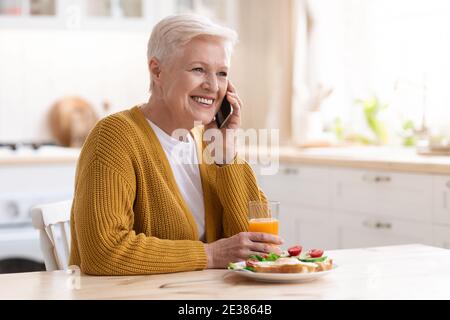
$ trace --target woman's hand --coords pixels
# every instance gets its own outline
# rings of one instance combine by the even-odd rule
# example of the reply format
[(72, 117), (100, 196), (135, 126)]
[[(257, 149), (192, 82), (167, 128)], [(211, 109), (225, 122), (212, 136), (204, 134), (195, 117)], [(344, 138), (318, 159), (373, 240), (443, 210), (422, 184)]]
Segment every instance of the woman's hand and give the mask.
[[(233, 113), (221, 129), (219, 129), (222, 137), (222, 145), (215, 146), (222, 149), (223, 159), (218, 159), (217, 164), (225, 164), (231, 162), (234, 158), (236, 154), (236, 149), (237, 129), (239, 129), (241, 125), (241, 114), (242, 102), (238, 95), (234, 86), (229, 80), (228, 85), (227, 92), (224, 98), (228, 100), (233, 109)], [(205, 130), (212, 129), (218, 129), (216, 122), (214, 120), (205, 126)]]
[(240, 128), (241, 124), (241, 112), (242, 102), (238, 95), (234, 86), (229, 80), (228, 82), (228, 86), (226, 96), (223, 98), (228, 100), (233, 108), (233, 113), (225, 124), (224, 127), (220, 129), (223, 134), (225, 134), (226, 129), (232, 130), (236, 130)]
[(206, 252), (208, 261), (207, 268), (224, 268), (231, 262), (246, 260), (250, 255), (257, 254), (259, 255), (273, 252), (280, 255), (282, 251), (279, 247), (284, 241), (278, 236), (266, 233), (254, 232), (242, 232), (231, 237), (219, 240), (215, 242), (205, 245)]

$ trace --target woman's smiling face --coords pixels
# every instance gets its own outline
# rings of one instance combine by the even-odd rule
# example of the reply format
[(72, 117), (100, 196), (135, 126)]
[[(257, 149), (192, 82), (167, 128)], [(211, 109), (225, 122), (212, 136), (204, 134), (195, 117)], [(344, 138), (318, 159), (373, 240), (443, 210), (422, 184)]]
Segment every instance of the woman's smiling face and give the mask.
[(180, 50), (170, 57), (166, 66), (162, 65), (159, 85), (161, 89), (162, 98), (171, 115), (171, 119), (180, 127), (187, 128), (192, 128), (195, 121), (201, 121), (202, 125), (211, 122), (217, 112), (226, 93), (228, 82), (228, 71), (230, 63), (230, 56), (225, 40), (216, 37), (208, 36), (200, 36), (193, 39), (189, 42)]

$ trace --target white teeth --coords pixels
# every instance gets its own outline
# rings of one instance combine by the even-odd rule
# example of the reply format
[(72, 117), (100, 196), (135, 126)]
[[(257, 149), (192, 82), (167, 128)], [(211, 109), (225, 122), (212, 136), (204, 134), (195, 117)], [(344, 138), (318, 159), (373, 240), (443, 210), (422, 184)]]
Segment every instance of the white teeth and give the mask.
[(200, 97), (191, 97), (196, 101), (204, 104), (211, 105), (213, 103), (213, 99), (208, 99)]

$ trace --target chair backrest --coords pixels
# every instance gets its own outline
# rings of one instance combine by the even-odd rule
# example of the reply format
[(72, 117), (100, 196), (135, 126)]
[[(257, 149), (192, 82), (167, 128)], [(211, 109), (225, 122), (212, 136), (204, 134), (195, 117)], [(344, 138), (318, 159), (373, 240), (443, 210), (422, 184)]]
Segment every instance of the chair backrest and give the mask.
[(70, 215), (72, 203), (72, 200), (34, 206), (31, 210), (33, 225), (39, 232), (40, 244), (43, 255), (46, 268), (47, 271), (60, 270), (67, 270), (70, 250)]

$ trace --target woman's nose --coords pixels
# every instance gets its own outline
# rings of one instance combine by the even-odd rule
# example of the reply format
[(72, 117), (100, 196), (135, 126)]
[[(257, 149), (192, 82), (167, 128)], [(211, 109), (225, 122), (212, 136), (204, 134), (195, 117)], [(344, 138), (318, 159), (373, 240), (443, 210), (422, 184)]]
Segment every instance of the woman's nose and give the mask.
[(207, 75), (204, 82), (203, 83), (203, 89), (213, 92), (217, 92), (219, 90), (218, 81), (215, 75), (211, 74), (210, 74), (208, 75)]

